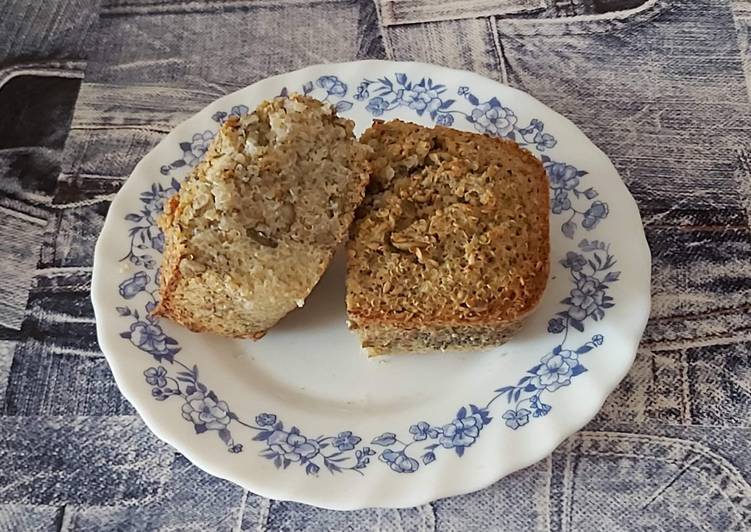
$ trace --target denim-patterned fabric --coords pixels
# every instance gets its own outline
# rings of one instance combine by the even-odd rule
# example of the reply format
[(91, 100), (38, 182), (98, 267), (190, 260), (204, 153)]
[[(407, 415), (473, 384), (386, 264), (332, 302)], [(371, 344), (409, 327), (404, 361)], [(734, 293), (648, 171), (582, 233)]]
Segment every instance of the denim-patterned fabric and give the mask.
[[(0, 312), (0, 530), (405, 530), (409, 531), (542, 530), (751, 530), (751, 331), (749, 327), (751, 290), (751, 2), (724, 0), (471, 0), (451, 2), (424, 0), (177, 0), (0, 0)], [(110, 201), (136, 163), (177, 123), (221, 95), (268, 76), (312, 64), (365, 58), (426, 61), (470, 70), (523, 89), (575, 121), (612, 159), (640, 206), (653, 255), (653, 313), (632, 370), (590, 425), (564, 442), (552, 456), (481, 491), (405, 510), (365, 510), (343, 513), (264, 499), (202, 472), (150, 433), (118, 391), (97, 344), (89, 292), (93, 249)]]

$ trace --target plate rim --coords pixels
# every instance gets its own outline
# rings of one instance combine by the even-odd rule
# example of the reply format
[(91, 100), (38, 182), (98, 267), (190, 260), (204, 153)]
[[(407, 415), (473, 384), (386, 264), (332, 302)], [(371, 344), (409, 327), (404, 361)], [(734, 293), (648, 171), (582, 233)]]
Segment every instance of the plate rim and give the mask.
[[(366, 60), (337, 63), (322, 63), (264, 78), (214, 100), (178, 124), (153, 147), (133, 168), (112, 202), (95, 247), (91, 283), (91, 295), (100, 347), (112, 371), (116, 384), (123, 395), (132, 405), (147, 427), (159, 438), (182, 454), (195, 465), (212, 475), (232, 482), (248, 490), (268, 498), (299, 502), (336, 510), (351, 510), (370, 507), (399, 508), (413, 507), (440, 498), (465, 494), (486, 488), (509, 474), (538, 462), (551, 454), (564, 440), (580, 430), (596, 416), (604, 403), (632, 367), (651, 309), (651, 254), (637, 204), (609, 157), (593, 142), (572, 121), (525, 92), (477, 73), (427, 63), (380, 60)], [(201, 445), (188, 443), (175, 431), (170, 431), (152, 404), (127, 376), (121, 367), (123, 355), (116, 355), (118, 349), (105, 332), (109, 319), (102, 316), (112, 295), (105, 291), (104, 274), (97, 266), (103, 264), (107, 246), (102, 237), (114, 223), (109, 213), (120, 211), (115, 206), (124, 203), (134, 182), (130, 178), (152, 164), (149, 160), (158, 147), (176, 140), (184, 128), (199, 115), (232, 99), (242, 92), (260, 83), (277, 81), (293, 75), (300, 75), (308, 71), (314, 72), (326, 68), (333, 72), (340, 72), (370, 64), (381, 68), (413, 70), (438, 70), (449, 76), (469, 76), (501, 86), (530, 100), (553, 115), (565, 125), (580, 133), (589, 143), (588, 150), (592, 149), (619, 179), (613, 182), (625, 192), (619, 200), (619, 209), (628, 210), (627, 218), (639, 222), (640, 232), (633, 237), (639, 240), (645, 261), (645, 270), (638, 279), (643, 279), (642, 315), (635, 317), (633, 325), (627, 328), (632, 334), (622, 334), (620, 342), (631, 341), (621, 349), (631, 355), (620, 373), (609, 372), (607, 380), (600, 375), (599, 386), (591, 390), (589, 413), (564, 427), (559, 423), (553, 437), (534, 451), (507, 458), (506, 467), (497, 467), (496, 473), (482, 477), (478, 483), (467, 476), (460, 485), (448, 485), (444, 482), (427, 490), (401, 490), (399, 501), (387, 500), (373, 504), (359, 495), (345, 500), (332, 501), (324, 496), (291, 496), (282, 489), (265, 485), (263, 472), (254, 477), (217, 468), (210, 458), (211, 454), (199, 451)], [(364, 490), (365, 495), (373, 496), (374, 490)]]

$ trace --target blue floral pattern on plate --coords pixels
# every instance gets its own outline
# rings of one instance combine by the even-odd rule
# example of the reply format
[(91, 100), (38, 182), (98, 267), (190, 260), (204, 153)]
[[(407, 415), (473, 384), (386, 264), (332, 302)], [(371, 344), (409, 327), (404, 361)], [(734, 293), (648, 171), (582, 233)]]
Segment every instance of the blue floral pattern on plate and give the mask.
[[(581, 359), (604, 343), (604, 335), (594, 334), (585, 342), (570, 343), (570, 331), (584, 332), (589, 323), (599, 321), (615, 303), (608, 290), (621, 274), (615, 270), (616, 260), (607, 243), (582, 239), (575, 250), (568, 251), (559, 261), (570, 278), (570, 294), (560, 301), (561, 309), (548, 322), (547, 332), (557, 339), (551, 349), (513, 385), (500, 386), (481, 404), (462, 405), (451, 419), (437, 423), (421, 420), (398, 432), (386, 431), (366, 442), (351, 430), (311, 438), (295, 426), (287, 426), (275, 413), (261, 412), (253, 420), (243, 419), (218, 394), (199, 379), (199, 368), (179, 361), (180, 343), (165, 333), (157, 318), (150, 316), (157, 303), (159, 255), (163, 252), (164, 238), (155, 221), (168, 197), (180, 190), (180, 184), (174, 177), (167, 188), (157, 182), (140, 195), (141, 209), (124, 217), (131, 225), (128, 232), (129, 251), (121, 260), (138, 270), (118, 286), (118, 294), (124, 305), (116, 307), (118, 314), (130, 321), (120, 335), (141, 351), (152, 356), (156, 364), (142, 373), (155, 401), (175, 399), (181, 403), (179, 415), (199, 433), (214, 432), (231, 453), (241, 453), (249, 441), (237, 441), (232, 431), (239, 427), (253, 431), (251, 441), (260, 446), (259, 454), (283, 470), (294, 464), (310, 475), (317, 475), (323, 467), (333, 474), (351, 470), (363, 475), (373, 456), (395, 473), (411, 473), (438, 460), (441, 452), (451, 451), (460, 458), (482, 435), (484, 429), (498, 417), (509, 430), (519, 430), (533, 419), (545, 416), (554, 408), (544, 400), (588, 370)], [(457, 118), (464, 120), (479, 132), (510, 139), (539, 153), (554, 148), (557, 141), (536, 118), (522, 128), (515, 112), (493, 96), (483, 101), (463, 85), (456, 90), (457, 98), (447, 98), (448, 87), (429, 78), (413, 81), (401, 72), (391, 77), (362, 81), (348, 100), (349, 86), (335, 75), (324, 75), (303, 84), (301, 92), (331, 103), (341, 114), (350, 111), (356, 102), (376, 117), (402, 106), (441, 125), (452, 126)], [(588, 172), (540, 154), (549, 179), (552, 215), (564, 215), (561, 232), (572, 240), (581, 228), (589, 232), (609, 215), (608, 204), (597, 199), (598, 191), (583, 184)], [(175, 169), (196, 166), (216, 133), (207, 129), (178, 144), (182, 156), (160, 170), (167, 176)], [(249, 111), (246, 105), (236, 105), (227, 112), (216, 112), (211, 119), (219, 124)], [(279, 94), (287, 95), (286, 86)]]

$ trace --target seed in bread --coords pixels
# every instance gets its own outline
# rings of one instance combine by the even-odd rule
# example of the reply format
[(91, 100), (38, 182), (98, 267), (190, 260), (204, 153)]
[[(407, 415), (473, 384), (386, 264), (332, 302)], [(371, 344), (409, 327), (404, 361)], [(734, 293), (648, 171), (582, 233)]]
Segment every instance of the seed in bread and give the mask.
[(377, 120), (360, 140), (371, 148), (371, 180), (364, 203), (359, 207), (348, 246), (347, 285), (346, 302), (350, 327), (358, 331), (363, 347), (372, 355), (394, 352), (454, 349), (476, 349), (500, 344), (509, 339), (540, 300), (547, 281), (549, 266), (548, 183), (542, 164), (530, 153), (511, 141), (440, 127), (432, 129), (396, 120), (385, 123)]
[(366, 147), (355, 140), (352, 121), (338, 117), (332, 107), (309, 97), (296, 95), (263, 103), (251, 114), (230, 117), (222, 126), (203, 159), (187, 178), (178, 193), (169, 199), (159, 223), (165, 234), (165, 251), (161, 269), (160, 302), (153, 314), (172, 319), (194, 331), (208, 331), (229, 337), (259, 338), (282, 317), (302, 304), (327, 267), (337, 246), (345, 238), (356, 207), (361, 202), (368, 177), (366, 169)]

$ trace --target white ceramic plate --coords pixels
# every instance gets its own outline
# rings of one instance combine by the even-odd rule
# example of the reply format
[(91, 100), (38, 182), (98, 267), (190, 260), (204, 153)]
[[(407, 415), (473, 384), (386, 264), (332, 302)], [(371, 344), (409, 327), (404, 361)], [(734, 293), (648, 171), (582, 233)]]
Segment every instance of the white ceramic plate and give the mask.
[[(478, 75), (424, 64), (368, 61), (317, 66), (270, 78), (221, 98), (176, 128), (138, 164), (112, 204), (96, 249), (92, 293), (100, 343), (120, 388), (153, 431), (203, 469), (266, 497), (299, 501), (328, 508), (407, 507), (485, 487), (505, 475), (538, 461), (592, 418), (631, 365), (649, 313), (650, 256), (636, 205), (607, 157), (570, 122), (528, 95)], [(288, 91), (303, 92), (329, 102), (364, 130), (374, 118), (398, 118), (427, 125), (440, 124), (513, 138), (543, 160), (551, 181), (552, 276), (539, 309), (513, 341), (499, 348), (477, 353), (445, 353), (369, 359), (360, 351), (357, 339), (345, 326), (343, 263), (338, 258), (300, 311), (290, 314), (261, 341), (234, 341), (207, 334), (194, 334), (170, 322), (148, 317), (157, 295), (155, 281), (163, 240), (153, 221), (227, 116), (254, 108), (261, 101)]]

